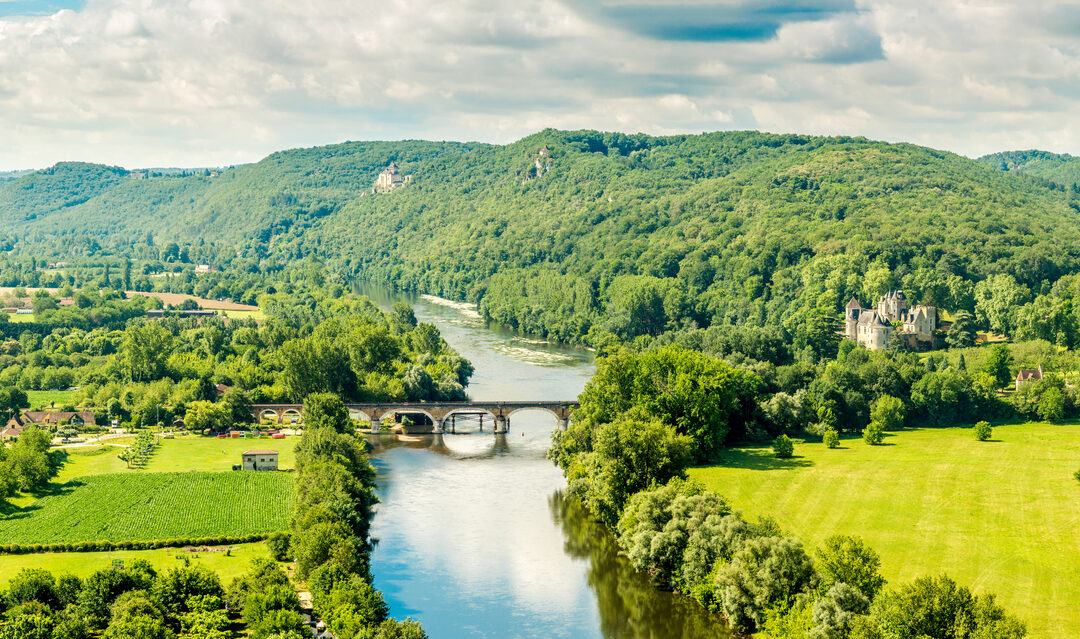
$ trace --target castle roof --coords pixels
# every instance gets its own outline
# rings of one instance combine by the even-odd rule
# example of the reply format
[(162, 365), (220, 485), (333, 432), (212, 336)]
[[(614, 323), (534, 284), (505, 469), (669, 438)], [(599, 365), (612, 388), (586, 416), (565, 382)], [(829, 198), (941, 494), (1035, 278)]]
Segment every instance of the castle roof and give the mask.
[(852, 297), (848, 303), (845, 309), (861, 309), (861, 305), (855, 297)]
[(895, 290), (889, 292), (882, 296), (882, 300), (894, 299), (901, 300), (906, 300), (904, 293), (900, 290)]
[(859, 318), (858, 323), (862, 325), (868, 325), (874, 327), (891, 327), (892, 325), (877, 311), (868, 311), (861, 314)]

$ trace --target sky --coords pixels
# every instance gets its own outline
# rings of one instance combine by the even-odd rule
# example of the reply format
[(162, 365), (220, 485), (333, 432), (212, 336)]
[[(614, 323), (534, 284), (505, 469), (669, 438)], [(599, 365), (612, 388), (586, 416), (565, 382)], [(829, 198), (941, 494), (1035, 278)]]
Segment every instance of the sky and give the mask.
[(964, 0), (382, 0), (0, 0), (0, 170), (38, 168), (73, 159), (128, 167), (223, 166), (253, 161), (281, 149), (367, 139), (442, 139), (506, 143), (548, 127), (665, 134), (750, 129), (906, 141), (974, 156), (996, 151), (1035, 148), (1080, 155), (1080, 2)]

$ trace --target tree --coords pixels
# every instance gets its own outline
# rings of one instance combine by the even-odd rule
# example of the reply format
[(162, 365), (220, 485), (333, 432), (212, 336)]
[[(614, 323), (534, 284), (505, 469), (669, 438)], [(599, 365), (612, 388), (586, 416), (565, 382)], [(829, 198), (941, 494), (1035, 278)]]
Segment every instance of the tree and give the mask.
[(977, 328), (975, 324), (975, 320), (971, 313), (962, 310), (954, 313), (953, 322), (946, 336), (945, 340), (947, 345), (952, 348), (965, 348), (974, 346), (977, 336)]
[(863, 434), (863, 438), (866, 443), (870, 445), (879, 445), (883, 442), (884, 436), (884, 428), (879, 422), (871, 421), (864, 430)]
[(224, 596), (224, 591), (216, 573), (202, 566), (194, 565), (174, 568), (158, 576), (154, 583), (152, 592), (154, 600), (168, 615), (175, 617), (190, 611), (188, 603), (192, 598), (206, 596), (220, 598)]
[(815, 578), (815, 574), (812, 561), (797, 540), (777, 537), (765, 537), (748, 540), (732, 558), (731, 562), (722, 567), (716, 579), (717, 588), (721, 594), (723, 610), (733, 628), (744, 633), (751, 633), (763, 619), (765, 610), (777, 603), (793, 600), (795, 596), (812, 588)]
[(233, 423), (230, 414), (223, 405), (208, 401), (196, 401), (188, 403), (184, 420), (186, 427), (194, 431), (208, 430), (212, 432), (220, 432), (229, 430)]
[(830, 449), (834, 449), (839, 447), (840, 442), (839, 433), (834, 429), (830, 428), (825, 431), (823, 438), (823, 443)]
[(307, 396), (304, 400), (303, 415), (305, 428), (329, 428), (339, 433), (354, 433), (355, 429), (348, 412), (339, 396), (329, 393), (316, 393)]
[(895, 431), (900, 429), (904, 424), (906, 409), (903, 401), (898, 398), (888, 395), (882, 395), (872, 403), (870, 415), (871, 421), (876, 422), (881, 425), (882, 429), (888, 431)]
[(974, 437), (979, 441), (988, 441), (992, 435), (992, 428), (989, 422), (985, 421), (979, 421), (974, 425), (973, 430)]
[(36, 601), (55, 609), (59, 604), (59, 599), (55, 590), (55, 579), (49, 571), (38, 568), (25, 568), (20, 571), (10, 580), (7, 595), (7, 605), (13, 608), (32, 601)]
[(125, 330), (119, 361), (120, 368), (127, 380), (134, 382), (148, 382), (165, 377), (167, 360), (173, 349), (175, 337), (158, 322), (148, 322), (140, 325), (134, 325)]
[(1015, 327), (1015, 318), (1017, 311), (1032, 298), (1029, 289), (1018, 283), (1012, 275), (998, 274), (977, 283), (975, 287), (975, 313), (979, 322), (993, 331), (1011, 336)]
[(774, 454), (778, 458), (785, 459), (793, 456), (794, 449), (794, 445), (791, 439), (782, 433), (781, 435), (774, 440), (773, 445)]
[(957, 363), (957, 371), (966, 371), (967, 367), (965, 358), (962, 352), (959, 356)]
[(980, 370), (990, 375), (995, 382), (998, 389), (1006, 387), (1013, 379), (1011, 368), (1013, 364), (1013, 357), (1007, 345), (1002, 343), (994, 346), (988, 358)]
[(221, 405), (226, 412), (233, 423), (240, 424), (250, 423), (254, 421), (254, 416), (252, 408), (252, 402), (249, 395), (239, 388), (234, 386), (228, 389), (223, 395), (221, 399)]
[(585, 484), (584, 501), (593, 513), (610, 526), (614, 526), (625, 501), (632, 495), (654, 484), (662, 484), (674, 477), (681, 476), (691, 459), (692, 438), (677, 433), (675, 428), (639, 411), (632, 411), (611, 422), (601, 425), (594, 434), (593, 452), (585, 454), (581, 461), (588, 479)]
[(394, 326), (401, 332), (407, 332), (417, 326), (417, 320), (411, 306), (404, 302), (398, 301), (393, 304), (391, 315), (391, 320)]
[(827, 589), (838, 583), (844, 583), (858, 591), (869, 601), (874, 599), (886, 582), (880, 574), (880, 557), (859, 538), (845, 535), (835, 535), (826, 538), (817, 552), (816, 568), (822, 580), (822, 586)]
[(277, 561), (287, 561), (289, 554), (290, 537), (288, 533), (278, 531), (270, 535), (266, 542), (271, 556)]
[(1061, 390), (1056, 387), (1052, 386), (1043, 391), (1038, 402), (1037, 413), (1041, 420), (1053, 422), (1059, 421), (1064, 418), (1065, 410), (1065, 397)]
[(40, 429), (35, 427), (26, 429), (10, 447), (7, 451), (5, 464), (17, 489), (24, 492), (30, 492), (42, 489), (47, 485), (49, 478), (54, 474), (54, 469), (49, 457), (50, 436)]
[(960, 586), (946, 576), (920, 578), (893, 591), (885, 591), (872, 602), (868, 617), (861, 621), (866, 629), (860, 632), (857, 621), (855, 637), (919, 638), (948, 639), (959, 637), (1005, 639), (1021, 639), (1026, 636), (1026, 627), (1021, 621), (1009, 615), (997, 604), (992, 594), (974, 596), (968, 588)]

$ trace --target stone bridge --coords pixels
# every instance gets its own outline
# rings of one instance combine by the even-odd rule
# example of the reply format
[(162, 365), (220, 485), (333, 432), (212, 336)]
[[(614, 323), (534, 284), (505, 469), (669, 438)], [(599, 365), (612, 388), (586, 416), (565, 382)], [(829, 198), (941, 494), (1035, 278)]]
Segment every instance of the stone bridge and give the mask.
[[(350, 403), (344, 404), (351, 414), (361, 413), (370, 422), (372, 432), (378, 433), (383, 420), (399, 414), (423, 414), (428, 416), (434, 424), (433, 433), (443, 433), (446, 420), (458, 414), (487, 415), (493, 419), (496, 433), (505, 433), (508, 429), (508, 418), (514, 413), (526, 410), (542, 410), (554, 415), (561, 430), (566, 430), (569, 423), (571, 410), (578, 405), (576, 401), (504, 401), (494, 402), (473, 401), (469, 402), (414, 402)], [(303, 420), (303, 404), (254, 404), (252, 408), (255, 422), (259, 423), (268, 418), (279, 424), (300, 424)]]

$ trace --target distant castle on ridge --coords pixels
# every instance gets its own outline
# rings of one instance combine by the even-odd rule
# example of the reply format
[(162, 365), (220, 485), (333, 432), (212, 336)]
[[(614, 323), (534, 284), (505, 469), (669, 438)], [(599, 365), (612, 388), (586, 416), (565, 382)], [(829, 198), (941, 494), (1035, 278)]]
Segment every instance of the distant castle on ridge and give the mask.
[(372, 191), (374, 193), (388, 193), (398, 188), (411, 181), (412, 177), (411, 175), (402, 176), (396, 164), (393, 161), (380, 173), (375, 182)]
[[(863, 309), (857, 299), (853, 297), (846, 306), (845, 315), (845, 336), (871, 350), (885, 349), (891, 333), (897, 332), (911, 348), (933, 347), (934, 333), (937, 329), (937, 308), (932, 306), (917, 305), (909, 308), (909, 303), (902, 291), (896, 290), (883, 295), (880, 299), (876, 310)], [(899, 329), (893, 326), (894, 321), (903, 324)]]

